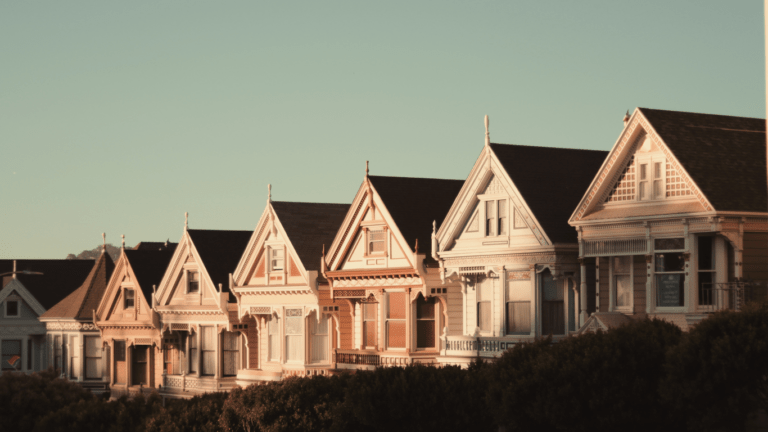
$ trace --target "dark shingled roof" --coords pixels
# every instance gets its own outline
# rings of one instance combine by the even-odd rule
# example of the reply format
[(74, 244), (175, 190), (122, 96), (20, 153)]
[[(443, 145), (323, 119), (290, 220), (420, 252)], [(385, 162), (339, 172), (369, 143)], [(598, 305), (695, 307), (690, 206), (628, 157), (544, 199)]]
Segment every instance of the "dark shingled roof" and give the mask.
[(272, 201), (272, 206), (298, 256), (306, 270), (320, 270), (320, 261), (323, 245), (329, 247), (342, 224), (351, 204), (286, 202)]
[[(188, 232), (212, 280), (216, 289), (220, 283), (224, 292), (229, 292), (229, 274), (234, 272), (253, 232), (249, 231), (200, 230), (189, 228)], [(230, 302), (235, 300), (230, 292)]]
[(518, 189), (529, 207), (547, 235), (553, 243), (577, 243), (577, 231), (568, 224), (568, 220), (601, 166), (608, 152), (602, 151), (500, 144), (491, 144), (491, 148)]
[(764, 212), (768, 211), (768, 187), (766, 183), (766, 123), (764, 119), (737, 117), (639, 108), (717, 211), (743, 211)]
[(434, 220), (441, 224), (465, 182), (458, 180), (399, 177), (369, 176), (371, 182), (408, 244), (408, 248), (413, 251), (418, 238), (420, 252), (426, 254), (425, 263), (434, 261), (431, 256), (431, 237)]
[(93, 310), (97, 309), (108, 284), (110, 278), (114, 270), (115, 265), (108, 253), (103, 252), (96, 261), (87, 277), (80, 287), (55, 305), (42, 315), (41, 318), (63, 318), (91, 320), (93, 316)]
[(174, 250), (177, 244), (167, 241), (165, 242), (140, 242), (131, 249), (136, 250), (165, 250), (167, 249)]
[[(53, 260), (19, 259), (17, 263), (17, 271), (23, 271), (42, 272), (42, 275), (26, 274), (18, 274), (17, 278), (46, 310), (51, 308), (82, 285), (84, 281), (94, 266), (96, 260)], [(10, 259), (0, 260), (0, 274), (13, 271), (13, 260)], [(1, 285), (5, 286), (11, 280), (11, 276), (5, 276)]]
[(124, 250), (123, 252), (133, 271), (146, 301), (151, 307), (151, 296), (153, 292), (153, 285), (159, 285), (170, 262), (177, 244), (172, 242), (167, 249), (160, 250), (152, 249)]

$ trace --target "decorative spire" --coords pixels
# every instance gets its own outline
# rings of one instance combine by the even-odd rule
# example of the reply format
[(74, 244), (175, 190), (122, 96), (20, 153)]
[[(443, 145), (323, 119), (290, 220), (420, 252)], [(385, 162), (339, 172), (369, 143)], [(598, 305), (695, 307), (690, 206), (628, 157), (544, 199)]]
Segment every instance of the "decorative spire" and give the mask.
[(17, 279), (17, 262), (14, 258), (13, 263), (12, 278), (15, 279)]
[(432, 234), (433, 236), (436, 235), (436, 220), (433, 220), (433, 229)]
[(268, 199), (267, 201), (268, 203), (271, 202), (271, 184), (268, 184)]
[(489, 146), (490, 144), (489, 125), (489, 116), (485, 115), (484, 121), (485, 127), (485, 146)]
[(123, 234), (121, 234), (121, 238), (122, 248), (124, 251), (125, 247), (125, 235)]
[(185, 212), (185, 225), (184, 227), (185, 231), (188, 230), (188, 212)]
[(415, 253), (418, 254), (418, 237), (415, 242)]
[(106, 251), (106, 246), (105, 233), (102, 233), (103, 245), (102, 249), (102, 253), (105, 253)]
[(627, 111), (624, 117), (623, 118), (624, 126), (626, 126), (628, 124), (630, 117), (628, 110)]
[(368, 178), (369, 172), (369, 161), (366, 161), (366, 164), (365, 177)]

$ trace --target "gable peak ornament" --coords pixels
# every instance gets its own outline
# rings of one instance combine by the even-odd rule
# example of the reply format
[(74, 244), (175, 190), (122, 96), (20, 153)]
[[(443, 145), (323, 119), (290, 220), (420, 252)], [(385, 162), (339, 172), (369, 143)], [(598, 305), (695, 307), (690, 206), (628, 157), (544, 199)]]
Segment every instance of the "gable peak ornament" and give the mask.
[(188, 228), (188, 212), (185, 212), (185, 224), (184, 226), (185, 232)]
[(102, 233), (102, 238), (103, 242), (102, 249), (102, 253), (106, 252), (106, 246), (105, 233)]
[(484, 121), (485, 127), (485, 146), (489, 146), (490, 145), (489, 126), (489, 116), (485, 115)]
[(626, 127), (630, 119), (629, 111), (627, 109), (625, 116), (623, 118), (623, 122), (625, 127)]
[(268, 197), (267, 201), (268, 203), (271, 202), (271, 184), (268, 184)]
[(125, 235), (123, 234), (121, 234), (121, 245), (122, 249), (125, 249)]

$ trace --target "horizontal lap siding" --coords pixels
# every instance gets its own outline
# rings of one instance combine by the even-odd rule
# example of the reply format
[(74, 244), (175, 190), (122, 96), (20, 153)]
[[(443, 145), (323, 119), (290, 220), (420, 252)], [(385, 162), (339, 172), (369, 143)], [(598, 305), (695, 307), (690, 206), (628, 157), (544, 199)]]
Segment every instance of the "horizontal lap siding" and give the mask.
[(760, 282), (756, 289), (758, 298), (765, 299), (767, 292), (766, 293), (768, 278), (768, 233), (763, 233), (745, 232), (743, 239), (743, 251), (742, 255), (743, 263), (743, 276), (745, 279)]
[(463, 298), (460, 285), (453, 285), (448, 287), (447, 301), (448, 317), (448, 335), (462, 335), (463, 309)]

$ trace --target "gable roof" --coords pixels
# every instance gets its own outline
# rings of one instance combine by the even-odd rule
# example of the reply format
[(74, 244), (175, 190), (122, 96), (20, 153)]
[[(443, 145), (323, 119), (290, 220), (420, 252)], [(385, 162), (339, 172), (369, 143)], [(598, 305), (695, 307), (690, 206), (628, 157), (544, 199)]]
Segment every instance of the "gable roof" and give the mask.
[(766, 183), (766, 123), (763, 119), (660, 110), (645, 108), (638, 108), (717, 211), (741, 211), (764, 212), (768, 211), (768, 187)]
[[(43, 275), (29, 274), (17, 274), (17, 278), (24, 286), (46, 310), (51, 308), (82, 285), (84, 281), (94, 266), (96, 260), (72, 260), (18, 259), (17, 264), (17, 271), (41, 272)], [(0, 260), (0, 274), (13, 271), (13, 259), (8, 259)], [(13, 278), (9, 276), (3, 278), (3, 287)]]
[(320, 266), (323, 244), (330, 247), (351, 205), (349, 204), (310, 203), (272, 201), (271, 204), (284, 230), (303, 265), (306, 270), (320, 270)]
[(433, 221), (443, 221), (461, 189), (464, 184), (463, 180), (379, 176), (369, 176), (370, 181), (408, 244), (409, 250), (414, 250), (415, 243), (418, 238), (422, 253), (426, 253), (425, 262), (430, 262), (434, 261), (429, 252), (430, 247)]
[(103, 251), (92, 267), (90, 272), (80, 287), (52, 307), (40, 317), (43, 318), (56, 318), (89, 319), (93, 318), (93, 310), (97, 309), (103, 295), (105, 291), (115, 266), (109, 254)]
[(167, 249), (158, 250), (153, 248), (149, 249), (142, 249), (124, 250), (125, 258), (129, 263), (131, 268), (148, 304), (152, 304), (151, 298), (153, 291), (153, 285), (159, 285), (169, 264), (175, 250), (177, 243), (171, 243)]
[[(224, 292), (229, 292), (229, 273), (234, 273), (253, 232), (246, 231), (205, 230), (190, 229), (186, 230), (217, 290), (220, 283)], [(234, 298), (230, 292), (230, 300), (234, 302)]]
[(579, 203), (584, 191), (588, 189), (595, 175), (609, 152), (604, 151), (542, 147), (491, 143), (491, 148), (547, 235), (553, 243), (576, 243), (578, 238), (576, 230), (568, 224), (570, 216)]

